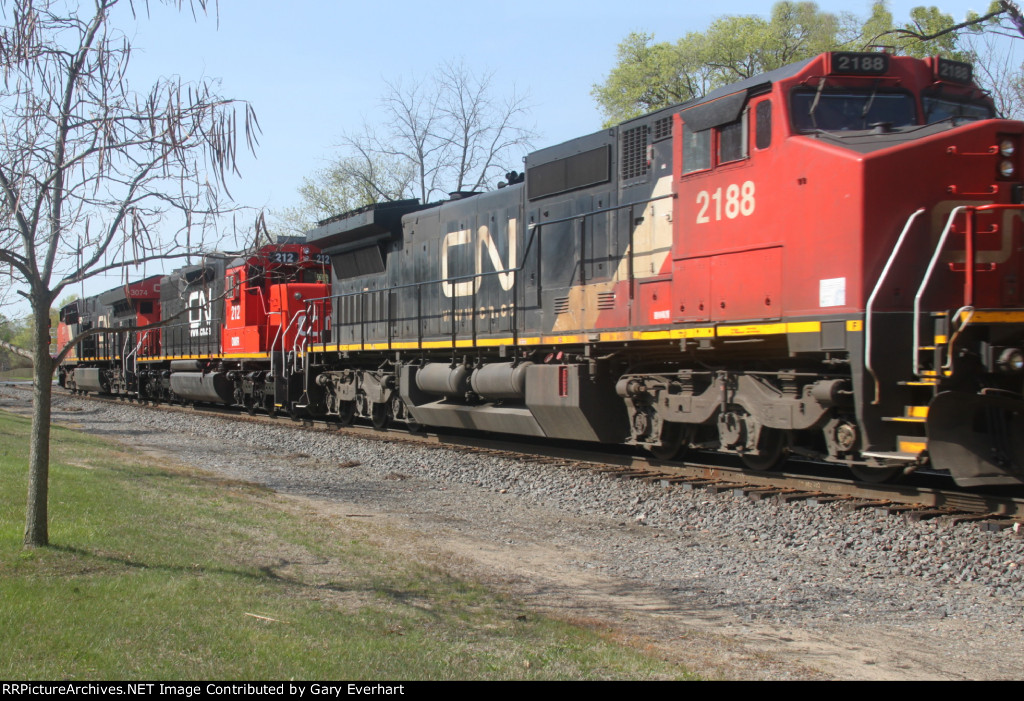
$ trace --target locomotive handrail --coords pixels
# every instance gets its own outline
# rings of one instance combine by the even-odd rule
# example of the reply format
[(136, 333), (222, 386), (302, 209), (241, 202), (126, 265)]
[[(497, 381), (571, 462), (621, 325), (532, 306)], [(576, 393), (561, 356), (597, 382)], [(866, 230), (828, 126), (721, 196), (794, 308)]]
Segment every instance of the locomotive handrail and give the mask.
[[(127, 347), (130, 341), (130, 336), (126, 335), (125, 345), (123, 351), (123, 371), (126, 377), (128, 372), (127, 364), (129, 359), (135, 357), (133, 372), (137, 373), (138, 366), (137, 361), (137, 356), (138, 352), (145, 342), (145, 341), (149, 334), (149, 330), (143, 333), (141, 338), (130, 353), (127, 352)], [(136, 333), (136, 337), (138, 337), (137, 332)]]
[[(271, 373), (273, 373), (273, 352), (278, 340), (281, 336), (282, 329), (282, 325), (278, 324), (274, 338), (268, 347), (268, 351), (271, 361)], [(284, 344), (282, 339), (282, 372), (284, 368)], [(276, 312), (268, 312), (266, 316), (274, 315), (278, 315), (282, 314), (281, 310)]]
[[(413, 287), (417, 288), (417, 320), (422, 316), (422, 286), (460, 282), (473, 281), (472, 303), (475, 307), (476, 279), (489, 276), (521, 272), (524, 266), (520, 265), (514, 268), (463, 275), (429, 281), (382, 287), (378, 289), (363, 289), (324, 297), (310, 298), (306, 300), (307, 308), (310, 304), (359, 297), (359, 319), (351, 321), (344, 325), (359, 325), (359, 344), (365, 347), (367, 341), (366, 323), (376, 323), (367, 319), (366, 297), (375, 294), (385, 294), (386, 314), (383, 320), (388, 326), (387, 339), (389, 347), (392, 341), (391, 334), (391, 311), (390, 294), (396, 291)], [(513, 283), (511, 313), (513, 320), (513, 336), (519, 334), (516, 325), (518, 303), (515, 294), (518, 287), (518, 275)], [(450, 334), (454, 339), (457, 334), (455, 319), (456, 310), (455, 305), (456, 297), (452, 296), (450, 310), (452, 321)], [(339, 304), (332, 304), (331, 313), (340, 315), (344, 306)], [(418, 322), (417, 339), (422, 342), (422, 326)], [(475, 341), (475, 312), (472, 316)], [(376, 324), (382, 320), (377, 318)]]
[(524, 262), (515, 267), (492, 271), (474, 273), (470, 274), (391, 286), (373, 290), (361, 290), (307, 299), (307, 303), (354, 296), (368, 293), (399, 290), (418, 286), (470, 280), (480, 277), (500, 274), (517, 273), (524, 272), (525, 262), (533, 242), (533, 230), (552, 224), (575, 220), (598, 214), (630, 208), (638, 204), (644, 204), (677, 196), (673, 193), (656, 197), (575, 215), (561, 219), (531, 223), (526, 227), (531, 233), (522, 257)]
[[(921, 301), (935, 267), (941, 254), (956, 217), (960, 212), (968, 210), (969, 206), (961, 205), (952, 209), (934, 251), (914, 299), (913, 315), (912, 319), (913, 333), (912, 358), (912, 369), (914, 378), (919, 376), (920, 368), (920, 327), (919, 322)], [(973, 260), (967, 262), (968, 267), (973, 267)]]
[[(557, 219), (543, 222), (534, 222), (527, 225), (531, 235), (523, 255), (523, 263), (520, 269), (524, 266), (533, 241), (533, 233), (542, 226), (579, 220), (585, 221), (587, 217), (625, 209), (630, 209), (630, 219), (628, 227), (629, 238), (628, 257), (629, 297), (633, 300), (634, 268), (633, 258), (634, 252), (634, 243), (633, 238), (634, 230), (632, 213), (636, 205), (646, 205), (664, 199), (677, 199), (677, 193), (670, 193), (656, 197), (640, 200)], [(580, 270), (581, 284), (584, 284), (583, 276), (584, 272), (582, 244), (581, 253)], [(539, 287), (540, 273), (540, 263), (538, 259), (538, 298), (540, 293)], [(585, 236), (585, 232), (581, 232), (581, 242)]]
[(1024, 204), (990, 204), (986, 205), (961, 205), (952, 209), (914, 300), (913, 329), (913, 360), (912, 364), (914, 376), (918, 376), (920, 371), (920, 328), (919, 321), (921, 302), (935, 267), (940, 257), (956, 216), (962, 211), (967, 213), (967, 224), (965, 232), (965, 266), (964, 307), (973, 307), (973, 286), (975, 262), (975, 253), (974, 236), (975, 232), (974, 219), (975, 214), (980, 211), (1015, 210), (1024, 210)]
[[(471, 315), (471, 339), (476, 343), (476, 280), (489, 276), (513, 274), (510, 309), (513, 345), (518, 345), (518, 316), (520, 280), (537, 234), (544, 226), (578, 220), (605, 213), (627, 209), (657, 201), (677, 198), (675, 192), (655, 197), (573, 215), (564, 218), (541, 222), (533, 222), (526, 226), (529, 236), (519, 264), (502, 270), (489, 271), (425, 281), (386, 286), (372, 290), (364, 289), (307, 299), (307, 305), (328, 300), (340, 300), (359, 296), (359, 320), (348, 322), (348, 326), (359, 324), (359, 343), (365, 350), (366, 340), (366, 326), (367, 322), (365, 298), (368, 294), (385, 293), (387, 310), (385, 322), (387, 326), (387, 344), (391, 348), (391, 312), (390, 293), (414, 287), (417, 291), (417, 320), (422, 319), (422, 286), (472, 281), (471, 303), (474, 309)], [(450, 307), (451, 319), (450, 335), (454, 346), (458, 334), (455, 316), (456, 297), (452, 294)], [(417, 321), (417, 344), (422, 346), (423, 338), (422, 321)], [(334, 303), (331, 314), (341, 314), (343, 305)], [(632, 222), (630, 222), (630, 252), (632, 255)], [(630, 277), (632, 280), (632, 267), (630, 267)]]
[(677, 193), (668, 193), (668, 194), (609, 207), (558, 219), (541, 222), (535, 222), (527, 225), (527, 229), (532, 229), (547, 225), (566, 222), (590, 216), (629, 208), (641, 204), (646, 204), (664, 199), (673, 199), (677, 198)]
[[(286, 355), (285, 340), (289, 331), (294, 323), (301, 317), (305, 317), (307, 314), (306, 310), (298, 310), (288, 323), (288, 324), (284, 331), (284, 336), (282, 339), (282, 370), (286, 365)], [(297, 333), (293, 342), (293, 346), (292, 350), (296, 359), (298, 358), (297, 347), (299, 340), (299, 334)], [(297, 366), (293, 365), (293, 371), (297, 371)]]
[(873, 336), (873, 326), (872, 322), (875, 300), (889, 272), (912, 225), (919, 215), (926, 211), (923, 207), (915, 211), (908, 219), (887, 262), (882, 271), (868, 300), (865, 311), (865, 367), (874, 379), (875, 385), (873, 404), (879, 404), (880, 384), (873, 366), (871, 357)]
[(128, 371), (128, 363), (130, 356), (127, 349), (131, 341), (130, 334), (126, 333), (123, 345), (122, 346), (122, 354), (121, 358), (122, 364), (122, 372), (125, 379), (127, 379)]

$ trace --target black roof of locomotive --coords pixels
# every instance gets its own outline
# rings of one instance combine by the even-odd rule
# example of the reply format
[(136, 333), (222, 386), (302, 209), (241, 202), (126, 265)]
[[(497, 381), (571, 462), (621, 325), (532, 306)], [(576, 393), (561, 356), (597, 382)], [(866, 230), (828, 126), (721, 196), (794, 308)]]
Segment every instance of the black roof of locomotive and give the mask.
[(369, 245), (378, 240), (392, 236), (400, 236), (402, 215), (436, 205), (420, 203), (418, 199), (407, 199), (368, 205), (318, 222), (318, 226), (307, 233), (307, 241), (327, 253), (335, 252), (339, 247), (350, 248), (352, 244)]
[[(695, 110), (683, 118), (693, 131), (697, 131), (733, 121), (749, 95), (767, 91), (773, 83), (793, 76), (805, 68), (815, 58), (810, 58), (715, 89), (703, 97), (669, 106), (619, 123), (618, 128), (628, 127), (635, 122), (646, 121), (652, 117), (663, 116), (678, 112), (683, 114)], [(736, 100), (722, 99), (736, 95)]]

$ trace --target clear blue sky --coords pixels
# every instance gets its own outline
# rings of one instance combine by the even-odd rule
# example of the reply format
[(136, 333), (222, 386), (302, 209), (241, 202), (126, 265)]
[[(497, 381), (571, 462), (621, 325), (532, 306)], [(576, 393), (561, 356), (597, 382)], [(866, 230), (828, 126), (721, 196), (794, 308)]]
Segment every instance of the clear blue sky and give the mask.
[[(374, 121), (384, 80), (427, 75), (440, 63), (457, 59), (476, 69), (493, 71), (495, 89), (504, 94), (514, 89), (528, 93), (539, 148), (600, 129), (601, 117), (590, 94), (592, 85), (603, 80), (614, 64), (617, 45), (630, 31), (653, 32), (659, 40), (673, 40), (688, 32), (704, 29), (715, 17), (727, 14), (768, 14), (773, 3), (742, 0), (726, 3), (669, 2), (636, 4), (620, 1), (511, 0), (503, 3), (358, 2), (351, 0), (220, 0), (219, 17), (198, 17), (152, 2), (147, 18), (144, 0), (135, 0), (141, 15), (135, 20), (124, 6), (117, 22), (133, 42), (133, 85), (143, 93), (156, 75), (177, 75), (188, 81), (202, 77), (221, 79), (222, 94), (252, 102), (263, 130), (257, 157), (242, 159), (242, 179), (229, 185), (238, 204), (273, 210), (295, 205), (301, 179), (327, 163), (343, 131), (356, 131), (364, 120)], [(939, 7), (961, 21), (969, 10), (985, 12), (988, 0), (936, 0)], [(871, 0), (823, 0), (818, 3), (823, 10), (868, 16)], [(111, 274), (88, 281), (84, 294), (94, 294), (119, 284), (118, 276)], [(910, 8), (923, 2), (889, 2), (896, 21), (907, 19)]]
[[(254, 105), (263, 130), (257, 160), (243, 162), (243, 179), (231, 189), (241, 204), (274, 209), (294, 204), (302, 177), (326, 163), (343, 130), (356, 131), (364, 118), (373, 122), (384, 81), (412, 74), (421, 77), (446, 60), (463, 59), (468, 66), (495, 72), (495, 87), (502, 92), (528, 91), (540, 147), (600, 129), (601, 117), (590, 94), (593, 84), (602, 81), (614, 63), (617, 44), (631, 30), (653, 31), (660, 40), (673, 40), (687, 32), (701, 29), (722, 14), (768, 14), (772, 3), (741, 0), (723, 4), (689, 2), (641, 3), (601, 0), (578, 2), (525, 0), (491, 3), (359, 2), (344, 0), (220, 0), (219, 18), (192, 18), (153, 3), (151, 18), (140, 17), (132, 36), (140, 51), (133, 58), (137, 68), (192, 78), (203, 75), (220, 78), (225, 95), (246, 99)], [(938, 0), (938, 6), (959, 20), (971, 9), (984, 13), (988, 1)], [(871, 0), (818, 2), (821, 9), (868, 15)], [(895, 19), (903, 20), (918, 2), (890, 2)]]

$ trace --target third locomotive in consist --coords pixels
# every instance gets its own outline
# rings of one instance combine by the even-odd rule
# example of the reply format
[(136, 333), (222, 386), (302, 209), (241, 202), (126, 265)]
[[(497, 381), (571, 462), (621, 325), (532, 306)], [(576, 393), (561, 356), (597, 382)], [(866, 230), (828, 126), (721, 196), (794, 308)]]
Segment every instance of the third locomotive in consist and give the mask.
[(718, 90), (704, 97), (527, 155), (524, 172), (493, 192), (455, 195), (443, 204), (393, 201), (325, 220), (308, 238), (332, 257), (332, 296), (317, 303), (330, 310), (330, 339), (307, 349), (305, 410), (345, 421), (360, 415), (383, 427), (390, 420), (538, 436), (637, 444), (667, 458), (690, 446), (738, 453), (751, 469), (773, 468), (788, 452), (848, 465), (863, 478), (883, 479), (920, 465), (948, 472), (963, 485), (1020, 483), (1024, 477), (1021, 410), (1024, 333), (1021, 288), (1021, 123), (997, 119), (990, 99), (972, 83), (971, 66), (939, 58), (923, 60), (873, 53), (832, 52)]
[[(527, 155), (524, 169), (490, 193), (457, 193), (444, 203), (389, 202), (338, 215), (310, 232), (307, 243), (267, 247), (245, 260), (182, 269), (160, 281), (161, 316), (187, 311), (188, 321), (149, 337), (117, 338), (106, 355), (85, 343), (60, 372), (69, 388), (222, 403), (349, 421), (362, 416), (382, 429), (391, 422), (638, 445), (665, 459), (691, 448), (737, 453), (750, 469), (771, 469), (790, 454), (846, 465), (864, 479), (882, 480), (919, 467), (949, 473), (962, 486), (1024, 483), (1024, 302), (1022, 298), (1022, 123), (995, 118), (992, 100), (974, 85), (969, 65), (939, 58), (921, 60), (878, 53), (833, 52), (725, 87), (707, 96)], [(110, 304), (141, 326), (156, 294), (149, 279), (76, 304), (66, 315), (66, 333), (98, 304)]]

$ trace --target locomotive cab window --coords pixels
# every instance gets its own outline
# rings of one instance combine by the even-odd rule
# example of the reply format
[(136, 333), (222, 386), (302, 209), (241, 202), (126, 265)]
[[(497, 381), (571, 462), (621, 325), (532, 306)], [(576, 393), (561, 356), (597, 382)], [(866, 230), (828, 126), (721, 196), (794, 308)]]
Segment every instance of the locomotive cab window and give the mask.
[(772, 113), (772, 104), (770, 100), (765, 100), (757, 104), (755, 121), (756, 123), (756, 145), (757, 149), (765, 149), (769, 147), (771, 143)]
[(264, 271), (261, 267), (250, 265), (247, 272), (246, 291), (250, 294), (257, 294), (260, 290), (260, 285), (263, 284), (264, 276)]
[(866, 87), (862, 89), (823, 90), (811, 89), (795, 90), (791, 95), (793, 128), (798, 132), (867, 130), (878, 124), (886, 124), (894, 128), (917, 124), (913, 95), (905, 92), (884, 92), (874, 88)]
[(994, 111), (991, 106), (985, 103), (981, 103), (929, 96), (923, 96), (922, 100), (926, 123), (930, 124), (948, 119), (971, 121), (990, 119), (995, 117)]
[(745, 109), (740, 119), (734, 122), (717, 127), (718, 137), (718, 163), (722, 164), (742, 160), (748, 157), (747, 120), (748, 113)]
[(689, 127), (684, 124), (683, 135), (683, 174), (710, 169), (711, 165), (711, 129), (695, 132), (691, 131)]

